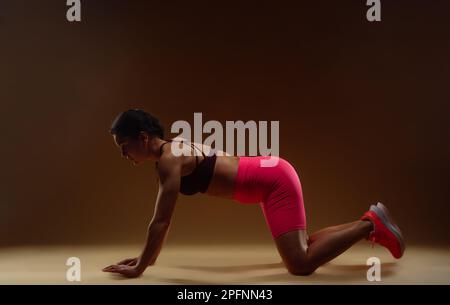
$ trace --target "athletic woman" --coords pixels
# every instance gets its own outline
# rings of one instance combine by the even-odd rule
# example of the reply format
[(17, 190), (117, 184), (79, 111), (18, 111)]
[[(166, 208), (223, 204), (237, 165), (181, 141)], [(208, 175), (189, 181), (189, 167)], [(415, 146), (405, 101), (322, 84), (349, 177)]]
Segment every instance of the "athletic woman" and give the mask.
[(155, 264), (170, 224), (179, 193), (190, 195), (201, 193), (230, 199), (242, 203), (259, 203), (280, 255), (288, 271), (295, 275), (309, 275), (322, 265), (338, 256), (363, 238), (386, 247), (395, 258), (399, 258), (405, 253), (402, 233), (391, 217), (386, 207), (380, 203), (373, 205), (360, 219), (353, 222), (326, 228), (308, 236), (306, 229), (306, 219), (301, 184), (295, 169), (284, 159), (278, 157), (276, 167), (261, 167), (261, 161), (271, 157), (245, 157), (231, 156), (213, 151), (210, 147), (177, 139), (165, 140), (163, 128), (157, 118), (139, 109), (131, 109), (118, 115), (113, 122), (110, 131), (123, 156), (135, 164), (140, 164), (146, 161), (156, 162), (159, 179), (159, 187), (153, 217), (148, 228), (146, 243), (141, 255), (136, 258), (126, 259), (116, 264), (105, 267), (102, 271), (117, 273), (127, 277), (139, 277), (149, 265)]

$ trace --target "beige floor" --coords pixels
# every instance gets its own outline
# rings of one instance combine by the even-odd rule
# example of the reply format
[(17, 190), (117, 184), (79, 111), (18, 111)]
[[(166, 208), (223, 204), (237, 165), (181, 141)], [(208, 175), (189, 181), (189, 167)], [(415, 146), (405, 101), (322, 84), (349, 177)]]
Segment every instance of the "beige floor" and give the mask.
[(368, 244), (364, 243), (356, 246), (330, 263), (318, 269), (315, 274), (308, 277), (299, 277), (288, 274), (282, 264), (274, 245), (183, 246), (165, 246), (156, 265), (147, 269), (143, 276), (137, 279), (126, 279), (99, 271), (103, 267), (139, 252), (140, 246), (62, 247), (20, 247), (0, 249), (0, 284), (74, 284), (66, 280), (66, 260), (70, 257), (78, 257), (81, 261), (81, 284), (249, 284), (376, 284), (367, 281), (366, 275), (368, 268), (366, 262), (369, 257), (376, 256), (381, 260), (381, 284), (450, 284), (450, 249), (442, 249), (419, 247), (409, 247), (403, 259), (397, 261), (389, 256), (385, 249), (376, 246), (373, 250)]

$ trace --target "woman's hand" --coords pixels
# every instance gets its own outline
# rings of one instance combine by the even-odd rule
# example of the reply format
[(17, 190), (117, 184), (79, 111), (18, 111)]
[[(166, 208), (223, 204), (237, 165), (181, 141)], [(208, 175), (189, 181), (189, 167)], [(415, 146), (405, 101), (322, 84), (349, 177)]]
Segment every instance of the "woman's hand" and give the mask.
[(134, 258), (128, 258), (121, 261), (116, 264), (117, 265), (122, 265), (135, 266), (137, 263), (139, 259), (138, 257)]
[(116, 265), (111, 265), (104, 268), (101, 270), (105, 272), (118, 273), (126, 277), (131, 278), (139, 277), (143, 272), (143, 271), (139, 269), (135, 266), (132, 266), (123, 264), (120, 264)]

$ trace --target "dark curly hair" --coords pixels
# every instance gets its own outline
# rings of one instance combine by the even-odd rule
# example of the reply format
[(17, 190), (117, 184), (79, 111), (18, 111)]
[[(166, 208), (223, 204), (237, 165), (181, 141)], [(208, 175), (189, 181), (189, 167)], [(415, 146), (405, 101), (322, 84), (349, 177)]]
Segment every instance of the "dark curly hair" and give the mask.
[(118, 115), (113, 122), (110, 128), (110, 133), (122, 137), (130, 137), (136, 139), (141, 131), (145, 131), (152, 135), (156, 136), (164, 140), (164, 129), (160, 122), (157, 118), (150, 114), (140, 109), (130, 109), (123, 112)]

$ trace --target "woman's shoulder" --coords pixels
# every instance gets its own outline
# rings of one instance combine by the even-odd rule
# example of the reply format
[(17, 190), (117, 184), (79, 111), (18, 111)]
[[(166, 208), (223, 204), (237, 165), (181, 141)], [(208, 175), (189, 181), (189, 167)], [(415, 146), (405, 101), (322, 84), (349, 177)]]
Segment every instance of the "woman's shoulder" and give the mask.
[(158, 163), (158, 167), (165, 166), (167, 167), (174, 166), (179, 163), (181, 163), (181, 159), (173, 153), (170, 149), (168, 149), (164, 151), (164, 152), (160, 157)]
[(168, 152), (162, 155), (157, 163), (157, 171), (160, 178), (163, 177), (167, 177), (173, 175), (180, 175), (181, 171), (182, 165), (180, 158), (176, 157), (172, 153)]

